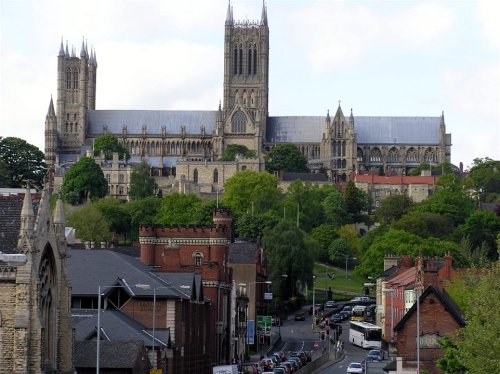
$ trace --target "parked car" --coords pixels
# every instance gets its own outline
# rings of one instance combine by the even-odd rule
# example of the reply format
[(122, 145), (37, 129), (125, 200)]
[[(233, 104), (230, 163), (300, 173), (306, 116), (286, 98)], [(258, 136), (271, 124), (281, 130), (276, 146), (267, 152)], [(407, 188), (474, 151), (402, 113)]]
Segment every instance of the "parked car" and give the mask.
[(365, 359), (365, 362), (380, 362), (382, 361), (380, 356), (377, 354), (378, 355), (374, 355), (368, 354)]
[(367, 296), (357, 296), (359, 297), (355, 297), (349, 301), (354, 303), (358, 302), (370, 302), (371, 300), (371, 298)]
[(295, 314), (295, 320), (298, 321), (304, 321), (305, 319), (305, 312), (299, 312)]
[(338, 313), (342, 316), (342, 320), (346, 320), (350, 318), (351, 312), (346, 310), (344, 310)]
[(337, 307), (337, 303), (335, 301), (331, 300), (330, 300), (325, 303), (325, 308), (335, 308)]
[(347, 369), (347, 373), (350, 374), (361, 374), (363, 373), (363, 369), (361, 363), (355, 362), (351, 363), (350, 363)]

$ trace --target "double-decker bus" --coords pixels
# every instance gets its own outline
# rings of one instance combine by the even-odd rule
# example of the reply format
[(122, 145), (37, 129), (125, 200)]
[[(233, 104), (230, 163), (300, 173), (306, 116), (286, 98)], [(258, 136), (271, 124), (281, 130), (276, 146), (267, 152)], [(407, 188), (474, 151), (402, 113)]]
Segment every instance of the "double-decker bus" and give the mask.
[(351, 321), (365, 321), (367, 305), (357, 305), (353, 307), (351, 317)]
[(381, 348), (381, 338), (382, 332), (380, 327), (376, 325), (370, 323), (359, 321), (351, 321), (350, 324), (349, 336), (349, 340), (353, 345), (357, 345), (363, 348)]

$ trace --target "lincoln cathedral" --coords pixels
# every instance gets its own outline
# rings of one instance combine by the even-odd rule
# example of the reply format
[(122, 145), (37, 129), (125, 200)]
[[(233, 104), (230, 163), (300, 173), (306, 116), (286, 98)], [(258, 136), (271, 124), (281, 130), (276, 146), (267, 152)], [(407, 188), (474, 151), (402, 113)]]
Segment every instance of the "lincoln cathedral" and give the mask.
[[(126, 197), (131, 167), (142, 160), (147, 161), (161, 188), (213, 193), (221, 189), (225, 180), (241, 170), (264, 170), (264, 155), (278, 145), (290, 143), (295, 145), (308, 160), (312, 172), (324, 172), (332, 182), (342, 180), (352, 173), (362, 174), (382, 171), (386, 175), (403, 175), (422, 163), (437, 164), (450, 161), (451, 135), (446, 133), (444, 114), (431, 117), (412, 117), (358, 116), (352, 109), (344, 111), (339, 103), (336, 110), (317, 116), (270, 116), (268, 107), (269, 87), (269, 29), (267, 11), (264, 3), (260, 21), (234, 20), (232, 5), (228, 6), (225, 22), (223, 100), (217, 107), (218, 98), (214, 98), (215, 106), (213, 111), (143, 110), (96, 110), (97, 72), (98, 65), (95, 52), (82, 43), (79, 58), (75, 50), (61, 44), (57, 60), (57, 96), (55, 107), (51, 98), (45, 124), (45, 154), (47, 163), (56, 178), (81, 157), (92, 153), (93, 140), (104, 134), (114, 134), (129, 151), (132, 158), (127, 162), (116, 159), (112, 161), (98, 160), (108, 181), (111, 196)], [(243, 145), (255, 152), (255, 158), (237, 157), (235, 161), (219, 161), (225, 149), (230, 144)]]

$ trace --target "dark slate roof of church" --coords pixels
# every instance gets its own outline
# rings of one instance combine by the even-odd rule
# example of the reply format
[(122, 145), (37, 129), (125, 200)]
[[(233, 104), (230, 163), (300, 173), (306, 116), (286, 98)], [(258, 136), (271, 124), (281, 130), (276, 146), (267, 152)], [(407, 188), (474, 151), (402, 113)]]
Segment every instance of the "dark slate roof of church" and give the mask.
[[(147, 328), (136, 320), (130, 317), (121, 311), (113, 310), (105, 310), (101, 312), (101, 318), (100, 322), (101, 328), (101, 339), (109, 341), (120, 341), (124, 342), (133, 341), (142, 341), (147, 346), (152, 346), (152, 329)], [(97, 334), (97, 315), (96, 314), (84, 319), (74, 325), (75, 329), (75, 340), (80, 341), (91, 340), (95, 338)], [(155, 346), (162, 346), (167, 347), (170, 338), (168, 329), (155, 329)]]
[(187, 135), (201, 134), (201, 126), (204, 126), (207, 135), (211, 134), (215, 127), (217, 111), (165, 110), (95, 110), (88, 113), (88, 135), (93, 136), (98, 135), (103, 133), (104, 125), (109, 133), (116, 134), (122, 134), (123, 127), (127, 125), (127, 134), (142, 134), (143, 125), (147, 127), (146, 134), (161, 134), (162, 125), (166, 127), (167, 134), (180, 134), (181, 130), (181, 126), (185, 126)]
[[(440, 129), (441, 117), (386, 117), (364, 116), (354, 116), (357, 144), (439, 144), (440, 138)], [(269, 117), (267, 123), (266, 138), (269, 143), (317, 143), (321, 142), (324, 129), (325, 116), (280, 116), (278, 117)]]
[[(207, 135), (211, 134), (215, 128), (217, 111), (161, 110), (96, 110), (88, 112), (88, 135), (94, 136), (104, 133), (105, 125), (108, 132), (117, 135), (122, 134), (123, 129), (126, 125), (128, 134), (141, 134), (145, 125), (147, 134), (161, 134), (161, 129), (165, 125), (167, 134), (181, 134), (181, 126), (185, 127), (187, 135), (196, 135), (201, 133), (201, 127), (204, 126)], [(401, 117), (379, 116), (354, 116), (357, 144), (439, 144), (441, 117)], [(268, 143), (321, 143), (325, 120), (325, 116), (269, 116), (267, 122), (266, 138)]]
[(258, 249), (256, 243), (229, 243), (229, 251), (228, 262), (232, 264), (255, 264), (257, 260), (257, 253)]
[[(124, 290), (132, 296), (139, 297), (152, 297), (153, 293), (153, 287), (157, 288), (156, 296), (160, 298), (178, 298), (189, 299), (189, 294), (184, 290), (163, 281), (154, 274), (150, 272), (150, 268), (144, 264), (139, 259), (108, 250), (92, 249), (83, 250), (73, 249), (68, 251), (69, 255), (67, 265), (71, 283), (73, 296), (87, 296), (96, 295), (99, 285), (103, 293), (107, 286), (116, 285), (122, 285)], [(152, 288), (145, 290), (134, 286), (137, 284), (148, 284)]]
[[(141, 341), (127, 342), (105, 341), (100, 341), (100, 368), (105, 369), (133, 369), (137, 361), (141, 359), (144, 353), (143, 343)], [(74, 358), (75, 368), (96, 368), (96, 341), (75, 341), (74, 353), (75, 352)], [(144, 358), (147, 359), (147, 354)]]
[[(17, 245), (20, 226), (20, 216), (23, 204), (23, 199), (19, 198), (0, 198), (0, 251), (4, 253), (18, 253), (17, 249)], [(33, 204), (35, 218), (38, 210), (38, 202), (34, 201)]]

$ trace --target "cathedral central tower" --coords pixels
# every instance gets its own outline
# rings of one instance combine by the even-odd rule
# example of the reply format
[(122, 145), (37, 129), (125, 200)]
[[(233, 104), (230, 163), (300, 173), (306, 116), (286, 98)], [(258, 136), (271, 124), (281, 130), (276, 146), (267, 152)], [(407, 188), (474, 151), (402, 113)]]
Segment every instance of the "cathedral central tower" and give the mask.
[(263, 3), (261, 21), (234, 21), (232, 8), (229, 3), (225, 24), (224, 57), (224, 87), (223, 120), (225, 144), (241, 144), (260, 155), (262, 151), (262, 145), (265, 140), (266, 130), (266, 122), (268, 114), (269, 60), (269, 31), (266, 7)]

